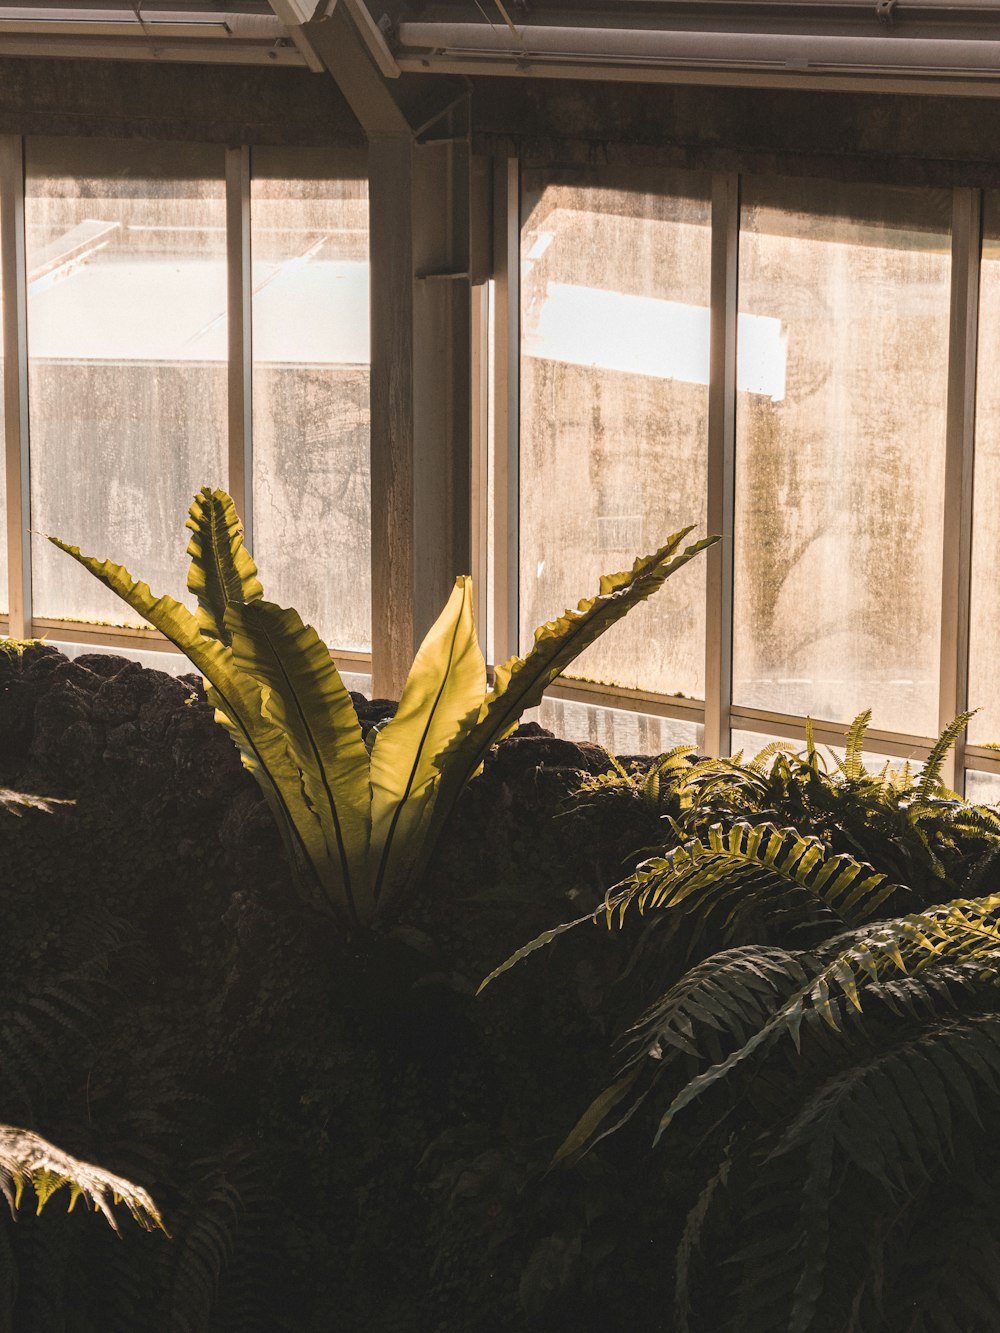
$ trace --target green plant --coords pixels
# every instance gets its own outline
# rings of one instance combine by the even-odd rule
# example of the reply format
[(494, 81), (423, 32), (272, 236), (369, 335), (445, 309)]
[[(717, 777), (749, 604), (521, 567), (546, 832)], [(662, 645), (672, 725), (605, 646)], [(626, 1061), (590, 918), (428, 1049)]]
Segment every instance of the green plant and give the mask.
[[(0, 1190), (14, 1214), (20, 1207), (25, 1186), (30, 1186), (35, 1194), (39, 1214), (52, 1196), (64, 1187), (69, 1189), (69, 1212), (81, 1197), (103, 1215), (115, 1231), (120, 1230), (112, 1206), (123, 1202), (135, 1221), (145, 1230), (164, 1229), (157, 1207), (148, 1193), (130, 1181), (71, 1155), (29, 1130), (0, 1123)], [(18, 816), (28, 809), (50, 813), (54, 807), (71, 803), (0, 788), (0, 811)], [(38, 1038), (38, 1027), (10, 1025), (7, 1041), (16, 1033), (15, 1040), (28, 1043)], [(43, 998), (39, 1003), (43, 1012), (49, 1013), (53, 1006)]]
[[(811, 743), (802, 757), (776, 751), (751, 763), (693, 763), (682, 777), (706, 797), (670, 821), (671, 845), (645, 863), (585, 919), (621, 925), (638, 913), (663, 926), (655, 938), (660, 991), (622, 1037), (618, 1075), (588, 1108), (555, 1156), (570, 1160), (633, 1118), (652, 1115), (655, 1144), (674, 1151), (667, 1171), (688, 1181), (675, 1258), (675, 1325), (678, 1330), (798, 1331), (945, 1330), (964, 1333), (995, 1328), (1000, 1317), (1000, 1226), (991, 1203), (1000, 1187), (1000, 1161), (993, 1128), (1000, 1113), (1000, 895), (968, 892), (1000, 848), (1000, 825), (994, 812), (963, 803), (939, 786), (939, 763), (956, 728), (948, 728), (923, 773), (867, 775), (860, 759), (863, 718), (836, 780), (822, 770)], [(839, 822), (860, 827), (859, 808), (867, 802), (877, 824), (864, 835), (874, 846), (893, 806), (900, 818), (886, 824), (923, 874), (915, 887), (832, 845), (838, 792), (844, 800)], [(824, 815), (821, 829), (784, 827), (756, 812), (764, 804), (779, 822), (803, 800)], [(570, 925), (550, 930), (517, 952), (489, 980), (561, 933)]]
[(491, 747), (513, 731), (523, 711), (538, 704), (546, 687), (601, 633), (659, 588), (669, 576), (717, 539), (709, 537), (680, 550), (688, 527), (628, 571), (602, 577), (598, 594), (537, 630), (532, 651), (496, 667), (493, 689), (487, 692), (485, 663), (476, 637), (470, 578), (460, 576), (445, 608), (418, 650), (395, 718), (376, 733), (369, 753), (352, 703), (326, 646), (296, 612), (266, 601), (230, 496), (204, 487), (191, 506), (188, 588), (198, 599), (197, 616), (169, 596), (156, 597), (121, 566), (82, 555), (79, 549), (50, 537), (180, 648), (203, 674), (218, 719), (234, 739), (274, 813), (306, 897), (352, 931), (394, 911), (414, 887), (465, 785), (478, 773)]
[(123, 1203), (135, 1221), (145, 1230), (163, 1229), (162, 1219), (150, 1195), (142, 1188), (119, 1176), (72, 1156), (30, 1131), (8, 1125), (0, 1125), (0, 1189), (13, 1214), (20, 1206), (25, 1185), (31, 1186), (36, 1196), (39, 1213), (55, 1193), (64, 1187), (70, 1190), (69, 1212), (81, 1197), (103, 1215), (116, 1232), (120, 1229), (112, 1205)]

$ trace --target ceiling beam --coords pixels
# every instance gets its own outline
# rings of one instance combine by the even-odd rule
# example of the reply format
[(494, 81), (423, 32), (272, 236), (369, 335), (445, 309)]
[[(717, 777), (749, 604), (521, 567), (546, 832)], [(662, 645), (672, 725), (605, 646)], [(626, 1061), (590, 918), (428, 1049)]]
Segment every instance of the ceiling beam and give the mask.
[(411, 135), (411, 126), (374, 60), (369, 46), (360, 33), (345, 4), (336, 2), (327, 16), (312, 20), (301, 26), (300, 33), (335, 80), (367, 136)]

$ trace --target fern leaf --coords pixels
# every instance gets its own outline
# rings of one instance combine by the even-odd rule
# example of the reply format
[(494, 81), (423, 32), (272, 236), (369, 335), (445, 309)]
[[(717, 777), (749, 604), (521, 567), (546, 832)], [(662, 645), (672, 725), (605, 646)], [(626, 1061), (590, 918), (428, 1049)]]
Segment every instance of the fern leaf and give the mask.
[(25, 810), (33, 809), (49, 813), (54, 813), (56, 807), (76, 804), (73, 800), (45, 797), (14, 791), (8, 788), (0, 787), (0, 809), (14, 816), (21, 816)]
[(552, 1165), (575, 1155), (582, 1150), (593, 1137), (596, 1131), (610, 1113), (623, 1099), (633, 1086), (641, 1070), (636, 1067), (626, 1073), (602, 1093), (588, 1108), (554, 1155)]
[(942, 767), (948, 754), (966, 728), (969, 722), (978, 710), (973, 709), (959, 714), (942, 732), (935, 743), (924, 765), (920, 779), (917, 785), (917, 798), (921, 801), (927, 800), (939, 790)]
[(858, 991), (870, 979), (877, 980), (886, 969), (907, 973), (910, 968), (929, 967), (937, 960), (959, 951), (992, 962), (1000, 948), (1000, 929), (995, 918), (1000, 908), (1000, 897), (948, 903), (926, 912), (866, 927), (831, 942), (832, 958), (783, 1003), (777, 1011), (737, 1050), (693, 1079), (676, 1095), (659, 1123), (657, 1141), (678, 1113), (786, 1031), (800, 1050), (802, 1022), (812, 1013), (835, 1029), (839, 1028), (831, 996), (844, 990), (840, 977), (845, 969), (851, 973)]
[(590, 914), (546, 931), (516, 951), (484, 980), (479, 990), (566, 931), (604, 916), (609, 927), (620, 922), (633, 904), (639, 912), (678, 909), (703, 914), (736, 897), (748, 882), (766, 872), (755, 893), (738, 898), (734, 912), (746, 912), (759, 895), (764, 899), (773, 894), (775, 880), (807, 890), (845, 920), (862, 921), (900, 888), (869, 866), (845, 854), (831, 855), (817, 839), (805, 837), (793, 829), (780, 830), (770, 823), (755, 825), (739, 822), (727, 830), (721, 825), (712, 825), (706, 843), (695, 839), (643, 864), (630, 879), (610, 891), (603, 905)]
[(70, 1155), (32, 1132), (7, 1125), (0, 1125), (0, 1188), (13, 1213), (20, 1207), (24, 1189), (28, 1185), (35, 1191), (39, 1213), (55, 1193), (64, 1187), (69, 1189), (69, 1212), (81, 1197), (102, 1214), (117, 1233), (120, 1229), (112, 1207), (123, 1203), (136, 1223), (146, 1230), (165, 1229), (156, 1205), (144, 1189), (121, 1177)]
[(867, 709), (856, 717), (847, 732), (845, 756), (839, 767), (848, 781), (858, 781), (866, 776), (867, 771), (862, 761), (862, 752), (865, 738), (871, 719), (871, 709)]
[(702, 1233), (717, 1192), (726, 1185), (731, 1163), (727, 1155), (716, 1171), (712, 1173), (703, 1187), (696, 1202), (686, 1217), (675, 1261), (675, 1296), (674, 1305), (677, 1333), (690, 1333), (691, 1294), (690, 1285), (692, 1261), (701, 1241)]

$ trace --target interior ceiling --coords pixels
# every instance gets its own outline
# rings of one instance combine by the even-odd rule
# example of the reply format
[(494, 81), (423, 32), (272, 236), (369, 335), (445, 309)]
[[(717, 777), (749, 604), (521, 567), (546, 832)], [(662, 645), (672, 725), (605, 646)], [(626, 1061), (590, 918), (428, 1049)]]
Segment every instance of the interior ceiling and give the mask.
[(843, 87), (861, 87), (883, 79), (885, 91), (901, 91), (918, 78), (956, 90), (959, 83), (1000, 95), (1000, 0), (742, 0), (624, 0), (614, 5), (602, 0), (470, 0), (367, 0), (368, 10), (402, 71), (522, 77), (751, 82), (790, 87), (837, 80)]
[(79, 0), (20, 0), (16, 3), (0, 3), (0, 54), (34, 56), (62, 56), (218, 63), (320, 66), (303, 46), (296, 31), (285, 26), (265, 0), (100, 0), (96, 3), (83, 3)]
[(488, 26), (508, 26), (508, 18), (515, 27), (541, 26), (619, 28), (668, 28), (682, 25), (719, 26), (732, 20), (744, 24), (779, 24), (792, 30), (799, 24), (832, 23), (887, 25), (907, 27), (928, 22), (954, 24), (995, 24), (1000, 16), (998, 0), (898, 0), (881, 4), (876, 0), (620, 0), (619, 4), (602, 0), (579, 0), (569, 5), (561, 0), (464, 0), (367, 0), (369, 10), (377, 21), (383, 18), (395, 25), (405, 21), (482, 23)]
[(693, 0), (415, 0), (55, 0), (0, 1), (0, 54), (297, 66), (331, 71), (354, 108), (381, 95), (371, 84), (380, 82), (410, 120), (407, 79), (425, 84), (435, 75), (445, 96), (455, 76), (692, 83), (794, 88), (815, 87), (896, 92), (920, 90), (1000, 96), (1000, 0)]

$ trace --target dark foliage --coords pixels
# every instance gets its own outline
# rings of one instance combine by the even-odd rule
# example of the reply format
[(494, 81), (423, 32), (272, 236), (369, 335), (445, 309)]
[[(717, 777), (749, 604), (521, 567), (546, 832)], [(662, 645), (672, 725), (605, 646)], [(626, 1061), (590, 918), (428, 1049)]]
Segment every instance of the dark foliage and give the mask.
[[(172, 1237), (102, 1234), (75, 1213), (1, 1223), (0, 1272), (15, 1292), (11, 1327), (21, 1333), (217, 1330), (226, 1333), (373, 1329), (374, 1333), (616, 1327), (623, 1279), (632, 1291), (631, 1327), (662, 1328), (663, 1272), (648, 1260), (648, 1241), (662, 1230), (660, 1200), (642, 1160), (618, 1149), (576, 1173), (544, 1175), (569, 1114), (601, 1075), (613, 962), (597, 940), (548, 962), (517, 994), (474, 996), (480, 976), (529, 929), (598, 899), (657, 828), (655, 811), (592, 811), (566, 803), (583, 770), (597, 775), (610, 763), (600, 748), (566, 744), (529, 725), (502, 746), (470, 789), (422, 897), (398, 929), (349, 948), (292, 891), (271, 819), (193, 677), (176, 680), (100, 654), (68, 661), (52, 647), (0, 655), (0, 784), (76, 802), (6, 821), (4, 965), (0, 973), (5, 1069), (0, 1115), (145, 1185), (157, 1199)], [(363, 723), (375, 725), (393, 705), (355, 698)], [(631, 1228), (644, 1247), (630, 1256), (620, 1239)]]
[(675, 1286), (671, 1327), (690, 1333), (918, 1333), (982, 1333), (1000, 1326), (999, 1225), (990, 1204), (1000, 1186), (995, 1130), (1000, 1113), (1000, 897), (995, 892), (1000, 823), (996, 810), (968, 805), (940, 786), (940, 765), (964, 717), (945, 733), (920, 775), (904, 767), (869, 774), (860, 759), (866, 722), (855, 723), (845, 759), (829, 769), (810, 743), (800, 756), (773, 747), (748, 764), (673, 754), (644, 774), (623, 768), (583, 783), (590, 804), (622, 809), (653, 800), (669, 817), (660, 846), (588, 917), (546, 931), (511, 957), (498, 973), (588, 919), (641, 926), (639, 941), (612, 941), (634, 1007), (620, 1038), (618, 1070), (560, 1148), (558, 1160), (613, 1142), (602, 1136), (640, 1128), (663, 1170), (662, 1207), (683, 1219), (664, 1258)]

